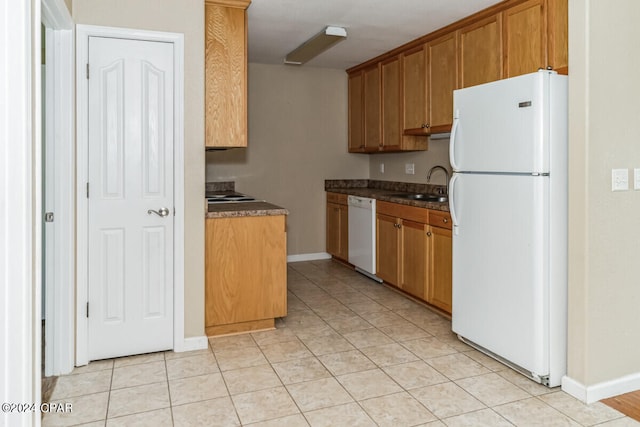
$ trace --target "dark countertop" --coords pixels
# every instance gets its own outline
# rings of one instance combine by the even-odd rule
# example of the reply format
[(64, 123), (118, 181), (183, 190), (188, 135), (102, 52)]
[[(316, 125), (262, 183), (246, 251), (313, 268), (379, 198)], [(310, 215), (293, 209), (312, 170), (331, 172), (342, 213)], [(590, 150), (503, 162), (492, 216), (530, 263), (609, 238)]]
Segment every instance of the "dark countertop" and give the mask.
[(207, 206), (207, 210), (205, 216), (206, 219), (220, 218), (237, 217), (262, 216), (289, 215), (288, 210), (279, 206), (263, 201), (253, 201), (251, 202), (225, 203), (212, 204)]
[(416, 200), (411, 200), (392, 196), (401, 193), (416, 193), (441, 194), (446, 187), (437, 185), (405, 183), (385, 181), (365, 180), (325, 180), (325, 191), (330, 192), (372, 198), (378, 200), (434, 210), (449, 211), (449, 206), (448, 202), (431, 202)]

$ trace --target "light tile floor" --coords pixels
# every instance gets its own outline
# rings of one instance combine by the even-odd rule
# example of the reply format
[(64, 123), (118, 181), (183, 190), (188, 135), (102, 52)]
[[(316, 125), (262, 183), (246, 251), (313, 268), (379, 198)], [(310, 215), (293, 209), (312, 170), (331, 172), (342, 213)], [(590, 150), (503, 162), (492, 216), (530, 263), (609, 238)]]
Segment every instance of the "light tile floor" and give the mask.
[(51, 401), (73, 403), (73, 412), (66, 414), (45, 414), (43, 426), (279, 426), (501, 426), (593, 426), (626, 427), (640, 424), (601, 403), (585, 405), (559, 390), (540, 386), (460, 342), (450, 331), (450, 321), (411, 300), (332, 261), (290, 263), (288, 273), (288, 317), (277, 320), (277, 330), (211, 339), (209, 349), (185, 353), (165, 352), (94, 362), (58, 379)]

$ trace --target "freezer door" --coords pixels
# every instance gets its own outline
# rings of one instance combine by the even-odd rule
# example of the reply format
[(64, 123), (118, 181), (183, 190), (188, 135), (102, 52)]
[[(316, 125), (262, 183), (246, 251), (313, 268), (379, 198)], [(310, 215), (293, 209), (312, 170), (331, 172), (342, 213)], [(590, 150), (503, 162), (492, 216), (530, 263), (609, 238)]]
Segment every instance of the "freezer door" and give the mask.
[(549, 177), (455, 174), (452, 194), (452, 209), (455, 213), (453, 235), (453, 288), (452, 329), (456, 333), (523, 368), (539, 375), (545, 375), (549, 373), (548, 247), (549, 241), (548, 202)]
[(451, 165), (455, 171), (538, 173), (549, 173), (549, 132), (548, 128), (549, 114), (549, 76), (559, 77), (548, 72), (538, 72), (454, 91), (454, 120), (450, 150)]

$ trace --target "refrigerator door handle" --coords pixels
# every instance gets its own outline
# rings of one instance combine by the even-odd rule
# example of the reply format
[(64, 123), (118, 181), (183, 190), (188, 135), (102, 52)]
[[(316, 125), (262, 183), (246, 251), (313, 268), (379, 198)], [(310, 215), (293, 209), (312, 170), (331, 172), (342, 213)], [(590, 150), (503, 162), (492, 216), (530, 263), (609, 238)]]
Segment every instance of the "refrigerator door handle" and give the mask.
[(454, 234), (458, 234), (458, 227), (459, 223), (457, 217), (455, 209), (455, 184), (459, 178), (459, 174), (453, 174), (449, 184), (449, 208), (453, 226)]
[(452, 131), (451, 131), (449, 151), (450, 159), (450, 163), (452, 167), (453, 171), (460, 170), (455, 160), (455, 147), (456, 135), (459, 123), (459, 110), (455, 110), (453, 120)]

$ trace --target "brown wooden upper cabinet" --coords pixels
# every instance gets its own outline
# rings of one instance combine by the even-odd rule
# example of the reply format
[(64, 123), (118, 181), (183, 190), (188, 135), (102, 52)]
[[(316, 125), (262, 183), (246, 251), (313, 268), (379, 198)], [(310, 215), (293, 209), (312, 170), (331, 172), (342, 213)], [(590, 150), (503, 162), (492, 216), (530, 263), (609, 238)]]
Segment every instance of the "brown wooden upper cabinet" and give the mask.
[(363, 72), (358, 72), (349, 75), (348, 84), (348, 100), (349, 106), (348, 115), (349, 137), (349, 151), (352, 152), (364, 151), (364, 111)]
[(349, 152), (378, 152), (382, 144), (381, 129), (381, 100), (380, 65), (376, 64), (371, 67), (349, 75)]
[(562, 74), (568, 74), (568, 0), (547, 0), (547, 42), (548, 66), (550, 66), (555, 70)]
[(396, 150), (400, 147), (402, 132), (402, 123), (401, 116), (402, 112), (401, 93), (401, 80), (400, 57), (397, 56), (382, 63), (381, 69), (382, 91), (382, 143), (381, 148), (384, 150)]
[[(405, 121), (406, 101), (404, 96), (408, 95), (410, 99), (414, 95), (411, 83), (405, 84), (404, 66), (405, 56), (390, 57), (387, 61), (374, 63), (349, 75), (349, 152), (371, 153), (376, 152), (426, 150), (426, 141), (425, 137), (405, 136), (403, 132)], [(415, 116), (421, 115), (420, 125), (426, 122), (426, 95), (416, 96), (412, 105), (422, 109), (422, 113), (411, 113)], [(416, 72), (412, 77), (417, 85), (426, 85), (426, 76), (423, 68), (422, 74)]]
[(450, 131), (453, 113), (453, 90), (532, 72), (549, 66), (563, 74), (568, 74), (567, 36), (568, 32), (568, 0), (506, 0), (424, 36), (348, 70), (349, 78), (349, 124), (359, 128), (350, 130), (349, 152), (406, 151), (427, 149), (427, 135)]
[(402, 91), (403, 97), (403, 125), (404, 133), (410, 133), (427, 134), (429, 118), (428, 120), (427, 80), (427, 57), (426, 44), (406, 52), (401, 56), (403, 73), (402, 77), (403, 83)]
[(502, 78), (502, 22), (501, 15), (497, 14), (466, 26), (460, 30), (460, 47), (459, 51), (460, 61), (460, 87), (464, 88), (497, 80)]
[(544, 6), (545, 0), (529, 0), (521, 4), (508, 9), (503, 12), (504, 64), (504, 78), (512, 77), (536, 71), (540, 68), (546, 68), (547, 64), (546, 55), (547, 51), (546, 36), (546, 16)]
[(247, 25), (246, 10), (251, 0), (205, 0), (205, 147), (247, 147)]
[(377, 152), (382, 144), (381, 117), (381, 92), (380, 69), (380, 64), (377, 64), (364, 70), (364, 148), (366, 152)]
[(457, 54), (459, 33), (456, 31), (431, 41), (427, 45), (429, 70), (428, 77), (428, 93), (429, 129), (431, 133), (448, 132), (451, 128), (453, 112), (453, 92), (458, 86), (458, 61)]

